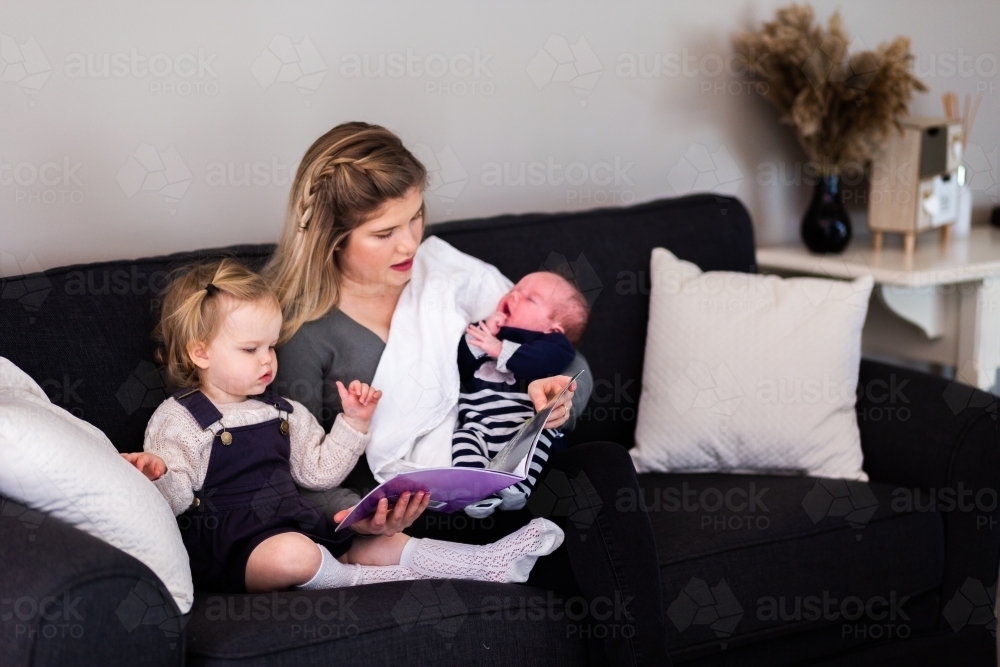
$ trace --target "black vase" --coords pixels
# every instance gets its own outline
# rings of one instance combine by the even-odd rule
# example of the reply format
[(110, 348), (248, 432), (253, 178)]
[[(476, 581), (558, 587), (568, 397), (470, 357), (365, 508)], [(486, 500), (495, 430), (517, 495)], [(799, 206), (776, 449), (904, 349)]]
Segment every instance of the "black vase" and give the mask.
[(813, 198), (801, 224), (801, 237), (807, 247), (814, 253), (838, 253), (844, 250), (852, 236), (850, 220), (844, 204), (838, 175), (823, 176), (815, 187)]

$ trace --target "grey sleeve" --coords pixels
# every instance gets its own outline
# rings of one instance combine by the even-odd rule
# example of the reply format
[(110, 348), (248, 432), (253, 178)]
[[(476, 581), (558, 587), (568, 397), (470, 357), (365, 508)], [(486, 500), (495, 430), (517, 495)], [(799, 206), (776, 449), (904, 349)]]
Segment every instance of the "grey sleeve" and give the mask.
[(278, 369), (273, 388), (281, 395), (300, 402), (310, 411), (320, 424), (325, 424), (322, 418), (323, 404), (323, 385), (325, 377), (325, 368), (330, 364), (317, 349), (306, 333), (300, 330), (291, 339), (277, 350)]
[(563, 374), (571, 377), (581, 370), (587, 370), (577, 381), (577, 390), (573, 397), (571, 412), (567, 421), (560, 430), (567, 432), (572, 431), (575, 427), (578, 416), (584, 411), (591, 395), (594, 380), (588, 362), (578, 350), (573, 360)]

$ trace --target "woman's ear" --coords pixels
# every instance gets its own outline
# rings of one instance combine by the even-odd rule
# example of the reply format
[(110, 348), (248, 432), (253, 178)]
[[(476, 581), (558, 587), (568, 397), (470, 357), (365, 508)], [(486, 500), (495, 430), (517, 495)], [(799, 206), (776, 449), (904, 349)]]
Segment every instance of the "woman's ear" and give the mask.
[(200, 369), (204, 370), (208, 368), (209, 364), (209, 359), (207, 353), (207, 347), (202, 341), (190, 341), (186, 347), (186, 351), (192, 362)]

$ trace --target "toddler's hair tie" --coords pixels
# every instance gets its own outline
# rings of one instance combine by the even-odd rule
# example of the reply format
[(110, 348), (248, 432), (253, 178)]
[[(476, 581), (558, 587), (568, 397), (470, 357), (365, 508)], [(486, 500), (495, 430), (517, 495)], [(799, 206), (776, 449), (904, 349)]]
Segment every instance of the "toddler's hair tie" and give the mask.
[(212, 283), (208, 283), (205, 288), (209, 295), (213, 295), (217, 294), (220, 290)]

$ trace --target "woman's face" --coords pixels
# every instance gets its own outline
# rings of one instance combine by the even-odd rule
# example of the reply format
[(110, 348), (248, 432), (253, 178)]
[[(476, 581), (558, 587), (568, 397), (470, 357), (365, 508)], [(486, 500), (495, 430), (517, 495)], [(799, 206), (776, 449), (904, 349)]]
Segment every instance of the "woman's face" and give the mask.
[(345, 279), (359, 286), (377, 289), (404, 286), (411, 277), (413, 257), (422, 237), (424, 222), (421, 212), (423, 201), (421, 189), (414, 187), (402, 198), (389, 201), (370, 219), (352, 231), (346, 241), (345, 247), (337, 250), (339, 267)]

